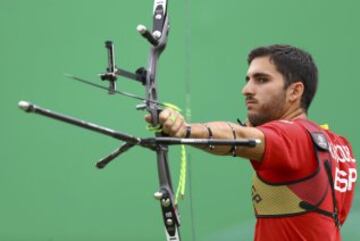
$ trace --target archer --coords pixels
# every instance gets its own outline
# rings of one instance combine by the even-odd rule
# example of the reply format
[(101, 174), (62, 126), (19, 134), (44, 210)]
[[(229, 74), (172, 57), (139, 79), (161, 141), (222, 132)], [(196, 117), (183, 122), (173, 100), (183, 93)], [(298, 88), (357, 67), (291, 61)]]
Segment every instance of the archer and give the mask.
[[(344, 223), (350, 210), (354, 193), (354, 188), (357, 177), (356, 163), (350, 144), (346, 139), (323, 127), (309, 120), (307, 116), (308, 109), (317, 90), (318, 78), (317, 68), (311, 55), (303, 50), (287, 45), (273, 45), (257, 48), (251, 51), (248, 57), (249, 66), (242, 91), (245, 98), (248, 120), (245, 126), (228, 122), (186, 123), (183, 116), (173, 109), (165, 109), (160, 113), (159, 121), (162, 126), (162, 131), (170, 136), (184, 138), (227, 139), (231, 140), (252, 138), (259, 139), (261, 143), (252, 148), (237, 146), (217, 146), (209, 145), (199, 147), (215, 155), (230, 155), (249, 159), (255, 173), (253, 178), (252, 193), (253, 204), (257, 220), (254, 239), (258, 241), (301, 240), (341, 240), (340, 228)], [(149, 122), (151, 117), (147, 115), (145, 119)]]

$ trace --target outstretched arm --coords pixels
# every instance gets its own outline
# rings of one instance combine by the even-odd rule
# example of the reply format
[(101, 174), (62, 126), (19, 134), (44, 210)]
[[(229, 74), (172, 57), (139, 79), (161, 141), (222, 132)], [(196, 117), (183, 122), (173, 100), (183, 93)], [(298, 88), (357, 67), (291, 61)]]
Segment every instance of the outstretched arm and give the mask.
[[(198, 123), (194, 123), (190, 124), (185, 122), (184, 117), (176, 111), (172, 109), (165, 109), (160, 114), (159, 119), (163, 132), (170, 136), (184, 138), (191, 129), (189, 138), (196, 138), (230, 139), (229, 140), (246, 138), (249, 139), (260, 139), (261, 143), (252, 148), (239, 146), (235, 148), (232, 146), (215, 146), (217, 147), (206, 146), (200, 147), (201, 149), (216, 155), (231, 155), (238, 156), (254, 160), (261, 161), (264, 151), (264, 134), (259, 129), (252, 127), (244, 127), (233, 123), (216, 121), (218, 122)], [(150, 122), (150, 116), (148, 115), (144, 117), (146, 121)]]

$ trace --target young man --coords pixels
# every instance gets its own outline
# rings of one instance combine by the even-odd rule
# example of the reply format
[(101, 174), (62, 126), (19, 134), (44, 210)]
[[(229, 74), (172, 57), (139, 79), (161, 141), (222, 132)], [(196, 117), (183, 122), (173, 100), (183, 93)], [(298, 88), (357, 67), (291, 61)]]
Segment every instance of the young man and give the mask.
[[(284, 45), (273, 45), (255, 49), (251, 51), (248, 57), (249, 68), (246, 76), (246, 83), (242, 91), (246, 101), (248, 121), (246, 126), (225, 122), (212, 122), (201, 124), (190, 124), (185, 122), (183, 116), (171, 109), (166, 109), (160, 113), (160, 121), (163, 127), (163, 132), (171, 136), (179, 137), (235, 139), (242, 138), (258, 138), (262, 142), (254, 148), (220, 146), (203, 149), (214, 154), (239, 156), (250, 159), (255, 172), (252, 189), (252, 196), (255, 213), (257, 220), (255, 234), (255, 241), (278, 241), (287, 240), (291, 241), (316, 240), (337, 241), (341, 240), (340, 229), (349, 212), (353, 198), (355, 182), (357, 178), (356, 163), (351, 147), (346, 139), (312, 122), (307, 119), (307, 111), (316, 92), (317, 86), (317, 68), (310, 54), (295, 47)], [(148, 115), (145, 120), (150, 120)]]

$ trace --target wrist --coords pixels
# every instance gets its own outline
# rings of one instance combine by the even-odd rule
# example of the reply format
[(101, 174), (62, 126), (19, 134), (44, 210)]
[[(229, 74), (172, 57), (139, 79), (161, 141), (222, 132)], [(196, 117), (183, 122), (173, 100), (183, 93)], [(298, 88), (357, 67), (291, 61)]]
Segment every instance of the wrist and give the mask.
[(186, 125), (185, 129), (186, 128), (184, 139), (185, 138), (190, 138), (191, 134), (191, 125)]

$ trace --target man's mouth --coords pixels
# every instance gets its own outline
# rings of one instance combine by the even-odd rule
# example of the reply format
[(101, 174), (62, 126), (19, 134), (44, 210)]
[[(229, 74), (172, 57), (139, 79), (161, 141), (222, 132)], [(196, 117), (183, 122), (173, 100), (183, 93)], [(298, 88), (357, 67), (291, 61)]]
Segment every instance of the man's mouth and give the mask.
[(258, 103), (257, 102), (255, 99), (247, 99), (245, 102), (247, 107), (249, 108), (249, 107), (254, 105)]

